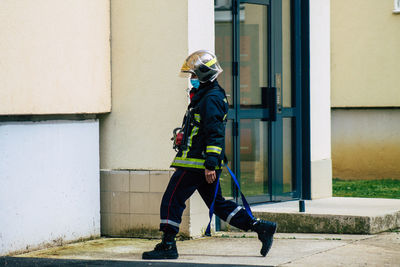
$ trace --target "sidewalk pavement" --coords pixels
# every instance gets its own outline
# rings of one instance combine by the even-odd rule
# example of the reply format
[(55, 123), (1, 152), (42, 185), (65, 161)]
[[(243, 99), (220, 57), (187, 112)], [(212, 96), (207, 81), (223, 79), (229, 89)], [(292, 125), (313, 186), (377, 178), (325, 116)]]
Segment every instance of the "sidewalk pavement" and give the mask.
[(17, 266), (65, 266), (69, 265), (80, 266), (202, 266), (239, 266), (243, 265), (252, 266), (400, 266), (400, 231), (395, 232), (387, 232), (375, 235), (343, 235), (321, 234), (299, 234), (277, 233), (271, 251), (265, 258), (260, 256), (259, 252), (261, 244), (254, 233), (233, 232), (220, 232), (211, 237), (177, 242), (180, 257), (176, 260), (154, 261), (141, 261), (141, 255), (143, 251), (152, 249), (158, 240), (130, 238), (102, 238), (28, 253), (12, 257), (0, 258), (0, 265)]

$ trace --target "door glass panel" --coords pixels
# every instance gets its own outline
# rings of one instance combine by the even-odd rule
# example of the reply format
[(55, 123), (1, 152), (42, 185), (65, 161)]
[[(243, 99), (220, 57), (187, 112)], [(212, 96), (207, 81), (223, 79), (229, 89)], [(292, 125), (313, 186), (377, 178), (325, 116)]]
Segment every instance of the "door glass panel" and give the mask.
[(252, 196), (265, 195), (268, 191), (268, 122), (256, 119), (244, 119), (240, 121), (240, 165), (241, 189), (246, 196)]
[(295, 187), (295, 181), (294, 176), (292, 171), (293, 169), (293, 126), (293, 122), (292, 118), (284, 118), (282, 122), (283, 124), (283, 193), (292, 192)]
[(232, 72), (232, 49), (233, 45), (232, 40), (233, 39), (232, 32), (232, 0), (214, 0), (215, 16), (215, 49), (216, 55), (221, 66), (223, 71), (218, 77), (218, 81), (223, 88), (225, 89), (227, 96), (229, 104), (232, 108), (233, 103)]
[(240, 21), (240, 102), (241, 108), (250, 108), (261, 107), (261, 87), (268, 87), (268, 40), (268, 6), (249, 4), (241, 4)]
[[(234, 166), (232, 165), (233, 159), (233, 147), (232, 128), (232, 124), (233, 126), (232, 120), (228, 120), (226, 127), (225, 136), (225, 153), (227, 157), (229, 166)], [(226, 197), (232, 197), (232, 183), (231, 178), (229, 172), (224, 170), (221, 174), (220, 178), (220, 182), (223, 196)]]
[(282, 72), (283, 70), (282, 77), (282, 103), (283, 107), (292, 107), (292, 80), (291, 47), (291, 0), (282, 0)]
[[(219, 76), (218, 80), (227, 93), (230, 106), (230, 118), (235, 120), (229, 120), (226, 127), (226, 153), (230, 166), (237, 168), (235, 172), (240, 182), (243, 193), (254, 202), (260, 201), (260, 196), (274, 198), (269, 194), (275, 191), (276, 197), (289, 197), (296, 187), (295, 154), (294, 148), (295, 128), (294, 124), (295, 118), (287, 118), (277, 117), (277, 121), (269, 122), (262, 118), (257, 111), (251, 109), (262, 108), (262, 88), (271, 86), (272, 79), (269, 75), (271, 71), (281, 74), (281, 99), (282, 107), (293, 107), (295, 103), (292, 91), (292, 57), (291, 18), (291, 0), (275, 1), (271, 1), (269, 6), (257, 4), (241, 3), (238, 20), (234, 22), (232, 12), (232, 0), (214, 0), (215, 14), (215, 51), (224, 72)], [(223, 171), (220, 178), (223, 196), (228, 197), (233, 197), (232, 180), (227, 171)], [(239, 83), (234, 85), (232, 81), (238, 77), (232, 75), (232, 69), (233, 55), (239, 55)], [(232, 130), (235, 121), (240, 123), (240, 131), (238, 136), (232, 136)], [(239, 99), (235, 99), (241, 107), (236, 110), (233, 106), (234, 89)], [(239, 40), (239, 51), (233, 51), (234, 40)], [(282, 133), (282, 136), (268, 136), (270, 131), (274, 133)], [(269, 156), (277, 161), (270, 167)], [(233, 23), (238, 23), (235, 28), (238, 32), (233, 32)], [(240, 165), (234, 166), (233, 159)], [(247, 119), (240, 119), (244, 113)], [(268, 43), (273, 42), (273, 47)], [(242, 114), (242, 109), (247, 109)], [(272, 137), (276, 140), (271, 142)], [(269, 55), (274, 55), (270, 59)]]

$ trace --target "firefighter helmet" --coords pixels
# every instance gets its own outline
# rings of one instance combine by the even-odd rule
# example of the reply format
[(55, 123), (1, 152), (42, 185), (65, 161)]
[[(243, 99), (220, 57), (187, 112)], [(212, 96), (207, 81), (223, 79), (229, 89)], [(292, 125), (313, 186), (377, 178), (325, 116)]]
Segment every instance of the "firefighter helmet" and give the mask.
[(205, 50), (200, 50), (193, 53), (187, 57), (183, 64), (181, 68), (181, 73), (188, 73), (195, 74), (198, 78), (201, 83), (204, 83), (210, 81), (214, 81), (217, 77), (223, 70), (219, 64), (216, 56), (212, 52)]

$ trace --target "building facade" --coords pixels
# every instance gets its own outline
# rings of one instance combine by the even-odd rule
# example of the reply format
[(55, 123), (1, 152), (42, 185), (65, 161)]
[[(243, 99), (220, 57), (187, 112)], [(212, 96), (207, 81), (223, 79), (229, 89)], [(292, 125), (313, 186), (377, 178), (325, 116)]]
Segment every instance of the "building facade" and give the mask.
[(99, 138), (99, 120), (95, 114), (110, 112), (111, 108), (109, 5), (109, 0), (77, 1), (73, 0), (61, 1), (44, 0), (32, 1), (6, 1), (0, 1), (0, 30), (3, 36), (0, 42), (0, 255), (41, 247), (99, 235), (100, 229)]
[[(230, 105), (226, 135), (227, 154), (231, 166), (240, 180), (243, 191), (253, 203), (282, 200), (298, 199), (301, 195), (306, 198), (331, 197), (330, 113), (330, 1), (206, 1), (184, 0), (163, 2), (155, 1), (111, 1), (111, 14), (112, 112), (101, 117), (100, 129), (101, 151), (101, 202), (102, 234), (110, 236), (133, 235), (158, 232), (159, 222), (159, 206), (164, 190), (173, 171), (169, 166), (174, 156), (170, 139), (173, 128), (179, 127), (186, 108), (188, 81), (178, 76), (179, 69), (187, 55), (199, 49), (207, 49), (215, 51), (225, 72), (218, 79), (227, 92)], [(188, 201), (181, 226), (181, 233), (188, 236), (198, 236), (203, 234), (208, 220), (208, 210), (197, 193)], [(226, 171), (221, 177), (224, 197), (234, 198), (238, 195), (232, 188), (231, 180)]]
[[(181, 65), (189, 53), (201, 49), (215, 50), (225, 71), (219, 79), (229, 95), (230, 108), (227, 130), (227, 155), (245, 193), (253, 203), (304, 198), (313, 199), (331, 196), (330, 99), (330, 0), (243, 0), (239, 1), (185, 0), (164, 1), (158, 0), (57, 0), (1, 1), (0, 28), (7, 38), (0, 40), (0, 72), (2, 84), (0, 91), (0, 194), (0, 255), (96, 235), (123, 236), (158, 232), (159, 206), (163, 192), (173, 171), (169, 166), (174, 155), (170, 138), (175, 127), (179, 126), (188, 102), (185, 90), (190, 84), (178, 76)], [(208, 210), (196, 192), (188, 202), (183, 218), (181, 233), (188, 236), (200, 236), (208, 223)], [(221, 179), (225, 197), (237, 197), (226, 174)]]
[(358, 0), (349, 5), (347, 1), (337, 0), (331, 2), (331, 30), (332, 46), (331, 50), (332, 68), (331, 76), (332, 82), (332, 146), (333, 176), (342, 179), (380, 179), (385, 178), (400, 179), (400, 102), (399, 83), (400, 55), (398, 49), (400, 45), (400, 16), (398, 12), (399, 4), (397, 0), (373, 1), (374, 0), (362, 1)]

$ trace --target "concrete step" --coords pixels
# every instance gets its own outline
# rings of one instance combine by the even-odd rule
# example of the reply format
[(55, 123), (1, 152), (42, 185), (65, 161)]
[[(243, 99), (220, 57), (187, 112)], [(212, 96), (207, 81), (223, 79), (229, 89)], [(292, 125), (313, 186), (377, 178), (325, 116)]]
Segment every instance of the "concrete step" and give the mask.
[(382, 199), (360, 198), (351, 198), (333, 197), (331, 198), (305, 201), (305, 210), (304, 214), (299, 212), (299, 205), (298, 201), (293, 201), (270, 204), (265, 204), (252, 206), (252, 210), (255, 216), (267, 220), (278, 222), (278, 232), (285, 233), (318, 233), (341, 234), (373, 234), (393, 229), (400, 228), (400, 199)]

